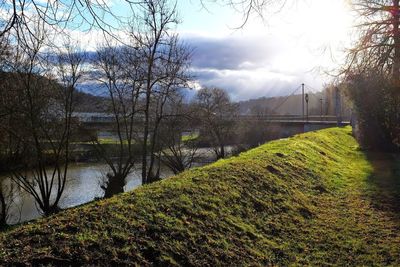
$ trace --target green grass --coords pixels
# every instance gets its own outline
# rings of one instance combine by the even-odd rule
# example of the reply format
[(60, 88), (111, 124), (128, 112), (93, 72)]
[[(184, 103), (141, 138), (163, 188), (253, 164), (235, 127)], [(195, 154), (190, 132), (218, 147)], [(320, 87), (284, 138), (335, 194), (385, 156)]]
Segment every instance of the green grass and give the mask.
[(197, 133), (192, 133), (194, 134), (184, 135), (181, 137), (181, 141), (184, 142), (194, 141), (198, 139), (199, 138), (199, 134)]
[[(108, 144), (112, 144), (119, 145), (120, 143), (121, 142), (117, 139), (113, 138), (98, 138), (98, 140), (96, 140), (100, 143), (98, 144), (103, 144), (107, 145)], [(126, 145), (128, 145), (128, 140), (123, 140), (123, 144)]]
[(334, 128), (305, 134), (286, 139), (271, 142), (233, 158), (219, 161), (208, 166), (190, 170), (179, 175), (112, 198), (65, 211), (60, 214), (17, 227), (0, 236), (0, 265), (24, 263), (62, 265), (169, 265), (227, 266), (250, 265), (262, 266), (271, 265), (362, 265), (367, 266), (400, 265), (400, 256), (399, 179), (399, 160), (389, 155), (380, 156), (363, 153), (351, 136), (349, 128)]
[[(104, 145), (119, 145), (120, 143), (119, 139), (115, 138), (108, 137), (106, 138), (98, 138), (97, 141), (99, 144)], [(73, 144), (80, 145), (78, 144), (87, 145), (92, 145), (96, 143), (92, 141), (78, 141), (71, 144)], [(123, 142), (121, 142), (125, 145), (128, 145), (128, 140), (123, 140)], [(133, 140), (131, 143), (135, 143)]]

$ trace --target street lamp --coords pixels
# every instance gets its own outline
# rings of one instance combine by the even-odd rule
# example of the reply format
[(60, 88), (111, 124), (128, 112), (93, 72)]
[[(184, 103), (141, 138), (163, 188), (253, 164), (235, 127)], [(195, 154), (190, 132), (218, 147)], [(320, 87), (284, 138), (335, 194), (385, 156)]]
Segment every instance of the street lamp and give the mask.
[(322, 121), (323, 111), (323, 98), (320, 98), (320, 121)]
[(306, 95), (305, 93), (306, 108), (306, 120), (308, 123), (308, 107), (309, 97), (308, 92)]

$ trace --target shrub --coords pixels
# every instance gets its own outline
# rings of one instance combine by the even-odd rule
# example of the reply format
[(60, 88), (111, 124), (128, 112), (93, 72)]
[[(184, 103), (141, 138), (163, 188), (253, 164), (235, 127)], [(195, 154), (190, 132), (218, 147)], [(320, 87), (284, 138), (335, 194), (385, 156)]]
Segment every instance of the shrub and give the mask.
[(356, 121), (354, 126), (355, 134), (361, 145), (365, 148), (376, 150), (395, 151), (400, 149), (400, 86), (399, 86), (383, 75), (374, 73), (365, 73), (350, 76), (345, 84), (347, 94), (353, 102)]

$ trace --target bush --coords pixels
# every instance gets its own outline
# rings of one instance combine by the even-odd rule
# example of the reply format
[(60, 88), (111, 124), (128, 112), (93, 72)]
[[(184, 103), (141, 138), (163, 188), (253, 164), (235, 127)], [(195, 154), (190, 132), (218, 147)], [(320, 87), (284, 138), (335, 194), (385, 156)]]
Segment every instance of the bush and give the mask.
[(353, 126), (355, 130), (355, 134), (361, 145), (365, 148), (374, 150), (399, 151), (400, 147), (400, 87), (392, 82), (391, 80), (383, 75), (374, 73), (364, 73), (362, 74), (354, 75), (349, 78), (345, 84), (347, 93), (354, 105), (355, 119), (356, 123)]

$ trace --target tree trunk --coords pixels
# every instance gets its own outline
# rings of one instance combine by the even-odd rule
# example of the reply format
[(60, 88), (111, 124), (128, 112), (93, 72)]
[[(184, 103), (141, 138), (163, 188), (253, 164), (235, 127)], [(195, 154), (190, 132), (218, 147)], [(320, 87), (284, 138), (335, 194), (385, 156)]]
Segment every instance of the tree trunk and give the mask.
[[(6, 220), (7, 216), (7, 211), (5, 197), (3, 194), (4, 193), (0, 191), (0, 224), (0, 229), (1, 229), (7, 226)], [(0, 189), (1, 191), (1, 187)]]
[(125, 179), (122, 174), (112, 175), (108, 174), (107, 176), (108, 178), (108, 182), (107, 180), (106, 186), (102, 187), (105, 192), (104, 197), (105, 198), (109, 198), (115, 195), (115, 194), (124, 193)]
[(150, 145), (150, 152), (149, 150), (150, 157), (150, 161), (148, 165), (147, 177), (146, 181), (147, 183), (151, 183), (159, 180), (159, 169), (155, 175), (153, 169), (155, 161), (155, 152), (157, 136), (158, 129), (161, 118), (157, 118), (156, 121), (156, 123), (153, 129), (153, 132), (151, 136)]
[(393, 34), (394, 48), (393, 67), (392, 74), (392, 78), (396, 86), (400, 86), (400, 34), (399, 25), (400, 13), (399, 4), (400, 0), (393, 0), (393, 9), (391, 13), (392, 13)]
[[(147, 153), (148, 155), (147, 147), (148, 143), (149, 127), (149, 112), (150, 102), (151, 88), (147, 87), (146, 98), (145, 116), (144, 127), (143, 137), (142, 156), (142, 184), (146, 184), (147, 182)], [(150, 78), (148, 78), (148, 83), (150, 82)]]
[(44, 213), (45, 216), (49, 216), (57, 213), (61, 211), (61, 208), (57, 207), (59, 206), (53, 205), (51, 206), (49, 206)]
[(225, 151), (224, 146), (222, 143), (220, 146), (220, 158), (225, 158)]

